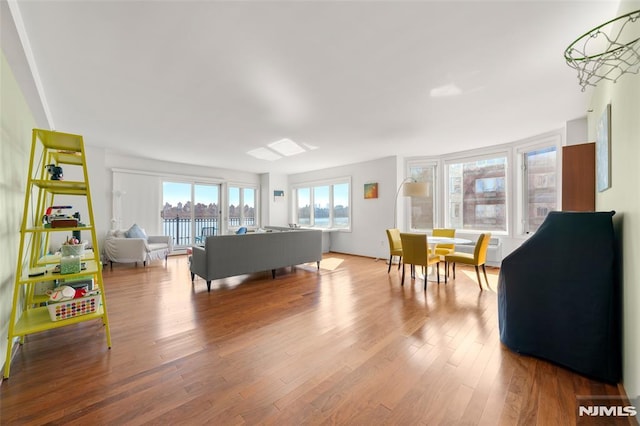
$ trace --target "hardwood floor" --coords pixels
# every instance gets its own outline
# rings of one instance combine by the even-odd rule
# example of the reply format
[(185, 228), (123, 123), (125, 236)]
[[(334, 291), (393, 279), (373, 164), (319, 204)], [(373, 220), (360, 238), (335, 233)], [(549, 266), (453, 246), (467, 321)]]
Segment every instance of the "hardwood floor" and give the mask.
[(275, 424), (279, 425), (322, 424), (359, 425), (388, 424), (513, 425), (636, 424), (628, 418), (577, 417), (577, 396), (621, 396), (618, 387), (592, 381), (546, 362), (514, 354), (499, 343), (496, 293), (497, 269), (487, 269), (493, 289), (479, 292), (473, 268), (458, 267), (456, 280), (445, 284), (429, 283), (425, 293), (422, 280), (405, 279), (405, 287), (400, 287), (400, 272), (393, 267), (388, 275), (385, 261), (331, 253), (326, 255), (319, 272), (311, 265), (278, 271), (274, 281), (270, 272), (215, 281), (209, 294), (204, 281), (197, 278), (192, 288), (186, 256), (170, 257), (167, 266), (157, 261), (148, 266), (118, 265), (104, 271), (113, 347), (108, 351), (102, 324), (93, 321), (32, 335), (12, 360), (11, 377), (0, 385), (0, 424), (217, 424)]

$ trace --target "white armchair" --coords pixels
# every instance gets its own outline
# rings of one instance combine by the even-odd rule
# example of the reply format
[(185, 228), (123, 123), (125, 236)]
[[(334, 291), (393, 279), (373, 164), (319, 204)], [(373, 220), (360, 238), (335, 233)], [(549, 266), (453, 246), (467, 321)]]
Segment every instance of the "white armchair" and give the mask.
[(142, 262), (145, 267), (148, 261), (165, 259), (165, 265), (167, 258), (173, 248), (172, 236), (149, 236), (146, 238), (127, 238), (124, 230), (113, 230), (108, 232), (107, 236), (104, 243), (104, 249), (105, 257), (112, 267), (114, 262), (119, 263), (133, 263)]

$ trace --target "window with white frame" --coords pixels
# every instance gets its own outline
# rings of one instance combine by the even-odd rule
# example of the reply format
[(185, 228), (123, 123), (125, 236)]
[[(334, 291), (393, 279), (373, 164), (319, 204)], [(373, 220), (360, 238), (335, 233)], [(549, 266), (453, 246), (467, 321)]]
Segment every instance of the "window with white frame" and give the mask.
[(507, 197), (506, 185), (507, 175), (507, 153), (499, 153), (499, 154), (481, 157), (467, 158), (448, 161), (445, 166), (445, 170), (449, 184), (446, 193), (445, 226), (450, 228), (479, 231), (499, 231), (504, 232), (508, 231)]
[(312, 184), (305, 184), (294, 186), (294, 221), (297, 225), (329, 229), (350, 229), (350, 179), (345, 178), (331, 181), (315, 182)]
[(330, 222), (331, 205), (329, 199), (330, 189), (329, 185), (313, 186), (313, 212), (314, 226), (322, 228), (329, 228)]
[(410, 229), (417, 230), (424, 230), (433, 229), (435, 224), (435, 202), (436, 164), (432, 162), (426, 162), (422, 163), (409, 163), (409, 174), (415, 181), (427, 183), (428, 192), (426, 197), (410, 197)]
[(350, 190), (349, 192), (350, 185), (347, 183), (337, 183), (332, 185), (333, 195), (332, 210), (333, 208), (332, 225), (333, 228), (344, 229), (348, 229), (350, 226), (350, 215), (349, 202)]
[(522, 212), (523, 233), (530, 233), (535, 232), (545, 219), (548, 213), (558, 209), (557, 170), (557, 145), (551, 141), (546, 144), (528, 148), (523, 148), (519, 150), (522, 174), (522, 199), (523, 203)]
[(229, 229), (236, 229), (240, 227), (254, 227), (258, 226), (257, 220), (258, 216), (256, 195), (257, 197), (257, 189), (251, 186), (229, 185), (228, 190), (228, 218), (227, 220)]
[[(198, 242), (198, 238), (205, 232), (214, 235), (219, 233), (220, 184), (187, 182), (162, 181), (163, 206), (161, 212), (163, 235), (171, 236), (175, 246), (186, 246)], [(203, 231), (204, 227), (209, 230)]]

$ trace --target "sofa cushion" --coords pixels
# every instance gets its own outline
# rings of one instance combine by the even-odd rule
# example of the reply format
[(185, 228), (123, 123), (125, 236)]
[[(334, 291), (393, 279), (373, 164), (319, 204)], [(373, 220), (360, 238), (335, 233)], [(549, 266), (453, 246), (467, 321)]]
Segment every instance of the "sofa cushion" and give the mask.
[(128, 238), (141, 238), (146, 240), (147, 236), (143, 230), (136, 224), (134, 224), (125, 232), (125, 236)]

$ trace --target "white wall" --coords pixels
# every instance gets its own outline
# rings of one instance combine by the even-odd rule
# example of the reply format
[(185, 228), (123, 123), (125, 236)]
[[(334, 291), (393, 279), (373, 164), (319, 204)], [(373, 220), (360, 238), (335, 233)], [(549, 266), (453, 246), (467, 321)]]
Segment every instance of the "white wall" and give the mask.
[[(628, 396), (634, 398), (640, 396), (640, 308), (640, 227), (640, 75), (628, 74), (621, 77), (616, 84), (605, 81), (598, 83), (588, 108), (593, 111), (588, 117), (590, 140), (596, 141), (596, 126), (607, 104), (611, 103), (611, 169), (612, 173), (611, 188), (596, 194), (596, 209), (601, 211), (615, 210), (614, 222), (621, 236), (623, 303), (623, 383)], [(640, 8), (640, 1), (622, 3), (618, 16)], [(634, 36), (629, 38), (640, 37), (640, 29)]]
[(0, 239), (3, 249), (0, 258), (0, 366), (4, 366), (6, 359), (8, 327), (11, 313), (15, 281), (15, 272), (18, 259), (18, 249), (20, 242), (20, 235), (17, 231), (21, 228), (31, 142), (31, 129), (37, 127), (33, 116), (3, 52), (0, 61), (0, 134), (0, 211), (2, 215), (0, 222)]
[(112, 220), (117, 221), (112, 226), (116, 229), (127, 229), (135, 224), (143, 228), (148, 235), (161, 235), (162, 185), (162, 180), (160, 176), (119, 169), (113, 169), (113, 197)]
[(586, 116), (584, 117), (568, 121), (566, 124), (566, 133), (565, 137), (566, 145), (571, 145), (582, 144), (590, 141), (588, 135), (588, 120)]
[[(388, 255), (388, 244), (385, 229), (393, 227), (394, 223), (393, 215), (394, 209), (393, 205), (397, 188), (397, 157), (386, 157), (386, 158), (323, 170), (297, 174), (289, 176), (290, 191), (291, 185), (351, 176), (351, 209), (352, 227), (351, 231), (336, 231), (331, 233), (331, 251), (386, 259)], [(379, 199), (364, 199), (364, 183), (379, 183)]]
[[(271, 173), (260, 174), (261, 182), (261, 226), (288, 226), (289, 220), (289, 205), (291, 198), (291, 194), (288, 188), (288, 180), (287, 175)], [(284, 191), (284, 197), (274, 198), (274, 192), (275, 191)]]

